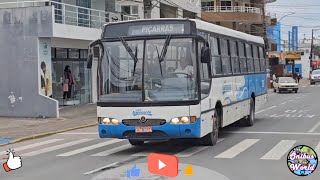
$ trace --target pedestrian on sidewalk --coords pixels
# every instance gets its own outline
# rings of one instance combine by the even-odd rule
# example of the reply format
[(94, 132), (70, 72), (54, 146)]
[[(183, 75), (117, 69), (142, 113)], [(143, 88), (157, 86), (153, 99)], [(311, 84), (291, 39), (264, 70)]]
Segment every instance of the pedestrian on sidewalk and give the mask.
[(63, 91), (63, 99), (70, 98), (71, 98), (71, 90), (74, 83), (74, 81), (71, 70), (69, 69), (70, 67), (71, 66), (67, 65), (64, 70), (64, 74), (63, 89), (64, 93)]
[(297, 83), (299, 83), (301, 78), (301, 75), (298, 73), (296, 77), (297, 79)]

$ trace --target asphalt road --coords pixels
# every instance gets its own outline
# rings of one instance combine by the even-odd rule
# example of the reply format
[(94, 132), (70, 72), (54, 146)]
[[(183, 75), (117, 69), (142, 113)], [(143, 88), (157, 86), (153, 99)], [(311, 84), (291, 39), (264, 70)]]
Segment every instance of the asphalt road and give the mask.
[[(154, 152), (176, 155), (179, 159), (179, 175), (177, 179), (188, 179), (243, 180), (265, 180), (274, 179), (278, 180), (291, 179), (320, 179), (320, 167), (312, 174), (306, 177), (297, 177), (289, 171), (286, 160), (289, 150), (296, 145), (307, 145), (315, 149), (320, 156), (320, 112), (319, 107), (320, 103), (320, 85), (303, 87), (297, 94), (293, 93), (270, 93), (268, 102), (263, 109), (256, 112), (256, 119), (254, 127), (240, 127), (232, 125), (223, 129), (218, 144), (213, 147), (193, 147), (175, 142), (165, 142), (151, 143), (142, 147), (131, 147), (126, 140), (98, 139), (96, 128), (88, 128), (50, 136), (44, 138), (27, 141), (11, 145), (0, 147), (0, 162), (4, 163), (7, 156), (2, 152), (12, 147), (22, 158), (22, 168), (7, 173), (0, 167), (0, 179), (11, 180), (55, 180), (59, 179), (64, 180), (130, 179), (125, 176), (127, 170), (132, 168), (135, 163), (141, 171), (141, 175), (137, 179), (168, 179), (149, 174), (147, 168), (147, 153)], [(193, 176), (184, 176), (184, 170), (188, 163), (193, 166)]]

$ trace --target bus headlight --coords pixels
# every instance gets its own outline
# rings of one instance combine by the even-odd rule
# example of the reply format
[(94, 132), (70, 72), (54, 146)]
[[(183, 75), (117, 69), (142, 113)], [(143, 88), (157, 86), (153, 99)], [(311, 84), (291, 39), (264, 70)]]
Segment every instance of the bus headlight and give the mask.
[(181, 120), (182, 123), (185, 124), (189, 124), (190, 122), (188, 117), (182, 117)]
[(102, 121), (103, 124), (110, 124), (111, 121), (110, 118), (104, 118)]
[(111, 121), (113, 125), (118, 125), (119, 123), (120, 122), (116, 119), (112, 119)]
[(172, 120), (171, 118), (171, 123), (174, 124), (178, 124), (180, 122), (179, 118), (173, 118)]
[(102, 117), (100, 117), (98, 118), (98, 122), (99, 124), (108, 125), (118, 125), (119, 124), (119, 120), (115, 119), (116, 118), (112, 118), (104, 117), (106, 118)]
[(170, 120), (171, 124), (180, 124), (178, 123), (183, 124), (190, 124), (196, 122), (196, 116), (190, 116), (192, 117), (186, 116), (182, 117), (177, 117)]

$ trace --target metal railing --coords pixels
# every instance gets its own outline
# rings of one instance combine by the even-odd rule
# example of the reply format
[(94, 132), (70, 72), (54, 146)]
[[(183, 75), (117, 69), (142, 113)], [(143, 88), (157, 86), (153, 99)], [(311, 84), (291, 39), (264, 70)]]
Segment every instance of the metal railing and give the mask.
[(261, 14), (262, 12), (260, 8), (253, 7), (237, 6), (202, 6), (202, 11), (209, 12), (235, 12), (248, 13), (252, 13)]
[(0, 8), (8, 8), (23, 7), (46, 6), (54, 6), (55, 23), (58, 23), (78, 26), (94, 28), (99, 28), (106, 23), (114, 20), (111, 19), (116, 19), (124, 21), (138, 19), (136, 16), (122, 15), (104, 11), (68, 4), (63, 3), (54, 1), (46, 0), (36, 0), (34, 1), (24, 1), (10, 2), (0, 3)]

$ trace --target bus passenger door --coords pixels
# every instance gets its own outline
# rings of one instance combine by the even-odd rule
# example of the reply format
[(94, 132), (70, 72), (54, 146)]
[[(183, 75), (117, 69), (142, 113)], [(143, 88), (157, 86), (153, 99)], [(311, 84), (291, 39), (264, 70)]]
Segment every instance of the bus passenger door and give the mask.
[(213, 127), (212, 121), (211, 121), (214, 114), (214, 110), (210, 111), (210, 109), (214, 108), (214, 105), (212, 105), (211, 96), (210, 97), (211, 87), (211, 74), (210, 76), (211, 68), (211, 58), (209, 44), (204, 45), (204, 44), (200, 42), (199, 45), (200, 61), (199, 65), (200, 75), (199, 80), (200, 78), (201, 100), (201, 113), (202, 111), (201, 115), (201, 136), (204, 136), (212, 131), (212, 127)]

